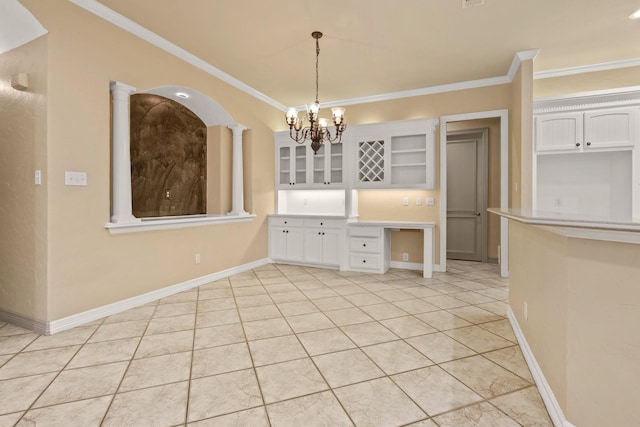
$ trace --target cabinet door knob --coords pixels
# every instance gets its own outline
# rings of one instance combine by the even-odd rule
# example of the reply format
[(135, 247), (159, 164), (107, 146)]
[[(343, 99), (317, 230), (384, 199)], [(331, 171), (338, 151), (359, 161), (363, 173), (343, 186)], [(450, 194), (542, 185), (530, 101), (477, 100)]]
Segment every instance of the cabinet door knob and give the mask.
[(288, 230), (286, 232), (288, 235)]
[(577, 146), (575, 147), (579, 147), (581, 145), (578, 141), (575, 145)]
[(366, 260), (363, 260), (363, 263), (366, 263)]
[(320, 222), (321, 227), (323, 224), (323, 222)]
[(284, 221), (284, 224), (287, 224), (287, 221)]
[(366, 243), (365, 244), (364, 242), (363, 247), (366, 247)]
[(325, 235), (324, 231), (323, 233), (322, 231), (322, 235)]
[(587, 142), (586, 144), (587, 146), (591, 146), (591, 142)]
[(318, 235), (321, 235), (321, 232), (318, 232)]

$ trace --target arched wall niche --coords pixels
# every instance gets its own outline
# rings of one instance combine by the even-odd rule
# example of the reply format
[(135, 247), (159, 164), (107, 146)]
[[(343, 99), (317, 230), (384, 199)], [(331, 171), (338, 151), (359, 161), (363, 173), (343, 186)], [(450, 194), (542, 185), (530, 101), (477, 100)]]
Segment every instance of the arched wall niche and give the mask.
[[(219, 212), (211, 212), (207, 211), (208, 167), (208, 151), (216, 151), (216, 146), (208, 147), (207, 128), (203, 121), (187, 107), (163, 96), (146, 93), (138, 93), (130, 95), (130, 144), (132, 191), (132, 214), (139, 218), (191, 215), (200, 215)], [(219, 147), (224, 141), (217, 141)], [(230, 186), (230, 176), (226, 183)]]
[[(229, 113), (219, 104), (207, 96), (191, 88), (180, 86), (165, 86), (139, 91), (135, 88), (122, 82), (112, 81), (110, 85), (113, 105), (112, 112), (112, 203), (111, 221), (105, 226), (113, 233), (117, 233), (184, 226), (186, 220), (192, 225), (248, 219), (255, 217), (244, 210), (243, 180), (242, 137), (245, 127), (237, 123)], [(206, 174), (207, 178), (205, 214), (178, 216), (167, 219), (161, 216), (163, 223), (157, 222), (157, 216), (138, 218), (133, 214), (132, 203), (131, 148), (131, 123), (130, 108), (131, 96), (136, 93), (160, 96), (179, 103), (199, 118), (206, 125)], [(153, 224), (142, 219), (153, 219)]]

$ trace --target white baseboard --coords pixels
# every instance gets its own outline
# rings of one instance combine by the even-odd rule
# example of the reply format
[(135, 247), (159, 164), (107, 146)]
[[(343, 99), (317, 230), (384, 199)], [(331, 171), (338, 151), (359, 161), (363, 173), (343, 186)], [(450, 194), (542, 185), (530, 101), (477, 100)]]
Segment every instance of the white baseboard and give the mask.
[(398, 269), (413, 270), (417, 270), (422, 271), (423, 269), (423, 264), (421, 263), (414, 263), (398, 261), (390, 261), (390, 268)]
[[(398, 261), (390, 261), (390, 268), (402, 269), (411, 270), (423, 271), (424, 264), (420, 263), (413, 263)], [(444, 270), (440, 264), (433, 264), (433, 272), (444, 272)]]
[(112, 315), (173, 295), (186, 290), (266, 265), (271, 262), (267, 257), (256, 261), (203, 276), (120, 301), (66, 317), (48, 322), (38, 321), (8, 312), (0, 310), (0, 319), (44, 335), (49, 335), (57, 333)]
[(4, 321), (20, 327), (37, 333), (43, 335), (49, 335), (48, 330), (48, 322), (33, 319), (8, 311), (4, 310), (0, 310), (0, 321)]
[(538, 389), (552, 421), (555, 427), (574, 427), (570, 422), (566, 420), (565, 416), (554, 394), (532, 352), (517, 321), (517, 319), (509, 306), (507, 315), (515, 334), (525, 359)]

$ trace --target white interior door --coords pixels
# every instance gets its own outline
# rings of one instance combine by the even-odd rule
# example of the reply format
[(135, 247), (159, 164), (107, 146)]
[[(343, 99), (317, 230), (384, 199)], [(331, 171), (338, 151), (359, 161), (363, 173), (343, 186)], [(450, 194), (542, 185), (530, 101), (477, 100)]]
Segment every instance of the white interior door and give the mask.
[(447, 136), (447, 259), (454, 259), (487, 262), (487, 192), (488, 183), (487, 168), (488, 146), (485, 130), (451, 132)]

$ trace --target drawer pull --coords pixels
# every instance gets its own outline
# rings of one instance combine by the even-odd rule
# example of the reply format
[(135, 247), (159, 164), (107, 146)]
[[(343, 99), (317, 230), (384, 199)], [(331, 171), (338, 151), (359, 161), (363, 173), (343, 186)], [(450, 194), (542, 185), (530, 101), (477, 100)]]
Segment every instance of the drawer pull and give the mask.
[(323, 226), (323, 222), (320, 222), (320, 225)]
[(287, 221), (284, 221), (285, 226), (287, 223)]
[(364, 263), (366, 263), (366, 260), (361, 261)]
[(364, 242), (363, 247), (366, 247), (366, 243), (365, 244)]

